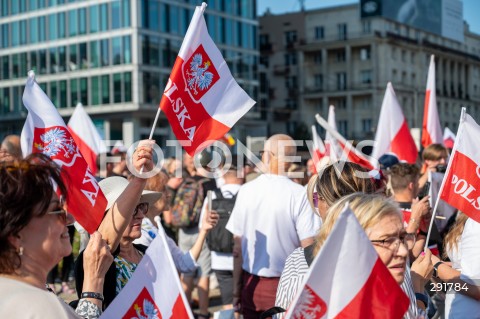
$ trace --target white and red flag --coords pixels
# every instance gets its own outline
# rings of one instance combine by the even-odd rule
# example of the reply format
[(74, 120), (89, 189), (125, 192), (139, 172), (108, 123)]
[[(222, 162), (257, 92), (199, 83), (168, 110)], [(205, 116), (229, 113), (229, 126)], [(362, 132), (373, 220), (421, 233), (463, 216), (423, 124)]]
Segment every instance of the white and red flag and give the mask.
[(450, 160), (448, 165), (440, 192), (440, 198), (480, 223), (480, 143), (478, 139), (480, 135), (480, 127), (471, 116), (465, 113), (465, 108), (462, 108), (462, 112), (459, 129)]
[(326, 150), (325, 146), (317, 132), (315, 125), (312, 125), (311, 129), (312, 129), (313, 151), (312, 157), (316, 171), (318, 172), (319, 170), (320, 160), (326, 156)]
[(315, 258), (304, 281), (304, 286), (297, 294), (287, 312), (286, 319), (323, 318), (378, 318), (387, 319), (402, 318), (409, 307), (409, 299), (395, 280), (381, 260), (357, 219), (347, 204), (335, 224), (323, 247)]
[(101, 223), (107, 205), (107, 201), (97, 182), (65, 124), (62, 118), (55, 107), (35, 81), (35, 73), (29, 70), (28, 77), (23, 96), (23, 102), (28, 111), (28, 115), (21, 136), (21, 144), (24, 157), (31, 153), (43, 153), (56, 162), (61, 168), (62, 177), (67, 185), (68, 194), (67, 209), (75, 218), (89, 233), (93, 233)]
[[(376, 169), (379, 165), (378, 166), (378, 161), (366, 155), (355, 147), (340, 134), (337, 130), (330, 126), (330, 124), (317, 113), (316, 118), (317, 122), (326, 130), (330, 137), (330, 141), (333, 141), (331, 145), (337, 144), (340, 149), (339, 157), (335, 159), (331, 157), (331, 161), (338, 161), (336, 160), (349, 161), (358, 164), (371, 171)], [(326, 144), (327, 154), (329, 154), (327, 146)]]
[[(333, 162), (338, 161), (342, 156), (342, 147), (338, 144), (338, 140), (332, 135), (331, 131), (326, 130), (325, 143), (326, 155), (330, 157)], [(332, 105), (329, 106), (329, 111), (327, 120), (330, 127), (336, 132), (338, 131), (336, 124), (335, 107)]]
[(416, 161), (418, 155), (418, 151), (410, 131), (406, 120), (391, 83), (389, 82), (387, 86), (381, 109), (380, 115), (377, 127), (375, 141), (372, 153), (373, 157), (378, 159), (384, 154), (391, 152), (395, 154), (399, 160), (414, 164)]
[(175, 134), (188, 154), (193, 155), (208, 145), (207, 141), (213, 142), (222, 138), (232, 127), (255, 103), (237, 83), (233, 77), (223, 57), (208, 33), (203, 13), (207, 4), (203, 3), (202, 6), (197, 6), (181, 47), (160, 103), (160, 108), (166, 115)]
[(455, 142), (456, 137), (454, 133), (447, 127), (445, 127), (443, 137), (443, 142), (444, 146), (450, 149), (453, 149), (453, 146)]
[(183, 319), (194, 318), (184, 293), (166, 241), (164, 232), (160, 232), (150, 245), (131, 278), (105, 311), (100, 319), (137, 318), (164, 318)]
[(431, 57), (428, 74), (426, 92), (424, 106), (424, 114), (422, 130), (422, 136), (421, 143), (423, 147), (427, 147), (431, 144), (443, 144), (443, 139), (439, 117), (436, 98), (435, 66), (434, 55), (431, 55)]
[(81, 103), (78, 103), (67, 125), (70, 132), (76, 143), (76, 144), (92, 172), (95, 176), (97, 169), (97, 163), (96, 165), (97, 156), (101, 153), (106, 152), (106, 148), (102, 141), (101, 137), (91, 119)]

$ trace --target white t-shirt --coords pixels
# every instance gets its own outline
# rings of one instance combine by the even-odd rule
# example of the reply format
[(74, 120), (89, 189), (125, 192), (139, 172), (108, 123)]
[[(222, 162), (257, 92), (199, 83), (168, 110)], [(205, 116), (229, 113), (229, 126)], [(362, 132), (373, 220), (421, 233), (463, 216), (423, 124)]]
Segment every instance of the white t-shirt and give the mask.
[[(480, 284), (480, 223), (470, 218), (466, 222), (462, 236), (460, 249), (461, 279), (471, 284), (479, 286)], [(458, 318), (480, 318), (480, 302), (459, 293), (455, 293), (451, 304), (449, 318), (455, 319)]]
[[(233, 255), (230, 253), (223, 253), (211, 251), (211, 268), (214, 270), (218, 270), (233, 271)], [(230, 198), (236, 195), (240, 189), (241, 185), (237, 184), (225, 184), (219, 188), (222, 192), (222, 195), (226, 198)], [(203, 217), (206, 211), (207, 199), (205, 199), (200, 216), (199, 229), (202, 227), (202, 223)], [(214, 191), (212, 194), (212, 200), (217, 198)]]
[(254, 180), (242, 186), (238, 194), (235, 206), (226, 228), (236, 236), (242, 236), (242, 243), (243, 269), (252, 274), (267, 277), (280, 277), (287, 258), (296, 248), (300, 247), (300, 241), (315, 236), (321, 224), (320, 219), (314, 212), (308, 202), (305, 188), (298, 184), (291, 181), (288, 177), (271, 174), (263, 174)]
[(62, 319), (81, 318), (75, 314), (73, 309), (51, 292), (41, 289), (20, 281), (0, 276), (0, 318), (19, 319), (27, 318), (32, 319), (38, 319), (49, 318)]

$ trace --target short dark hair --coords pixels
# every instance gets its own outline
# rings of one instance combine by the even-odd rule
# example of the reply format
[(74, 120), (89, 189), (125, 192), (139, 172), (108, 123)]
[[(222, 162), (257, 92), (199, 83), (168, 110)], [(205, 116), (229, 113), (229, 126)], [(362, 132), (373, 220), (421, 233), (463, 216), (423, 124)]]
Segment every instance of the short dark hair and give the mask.
[(406, 189), (410, 183), (415, 183), (417, 178), (420, 176), (420, 170), (418, 166), (414, 164), (404, 163), (400, 163), (391, 167), (389, 171), (390, 181), (391, 186), (394, 191), (398, 191)]
[(62, 178), (67, 178), (65, 174), (61, 177), (61, 172), (60, 167), (56, 164), (48, 157), (42, 154), (32, 154), (24, 159), (12, 164), (6, 163), (0, 165), (0, 274), (8, 274), (12, 273), (21, 266), (21, 260), (15, 249), (9, 240), (10, 236), (18, 234), (23, 228), (27, 226), (34, 217), (39, 217), (45, 215), (50, 204), (55, 185), (63, 196), (67, 196), (65, 184)]

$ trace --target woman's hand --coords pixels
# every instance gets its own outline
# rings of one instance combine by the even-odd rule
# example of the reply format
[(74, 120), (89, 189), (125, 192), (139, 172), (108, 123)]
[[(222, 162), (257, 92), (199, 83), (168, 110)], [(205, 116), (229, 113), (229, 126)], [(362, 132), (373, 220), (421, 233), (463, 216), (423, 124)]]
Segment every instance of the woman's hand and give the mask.
[(203, 217), (201, 230), (203, 230), (207, 232), (214, 228), (217, 224), (219, 219), (219, 216), (217, 212), (212, 210), (213, 211), (209, 211), (208, 208), (207, 208)]
[(152, 161), (153, 155), (153, 146), (156, 142), (153, 140), (147, 140), (149, 139), (140, 141), (132, 156), (133, 165), (137, 172), (143, 171), (144, 172), (148, 172), (152, 170), (154, 166)]
[(411, 275), (413, 287), (415, 292), (423, 293), (425, 286), (427, 282), (432, 276), (433, 272), (432, 255), (431, 251), (428, 248), (425, 253), (421, 253), (419, 257), (414, 261), (411, 267)]
[(113, 257), (110, 251), (110, 249), (105, 240), (102, 239), (100, 232), (96, 231), (91, 235), (87, 246), (84, 252), (83, 258), (84, 258), (83, 262), (84, 266), (85, 279), (89, 278), (93, 280), (104, 280), (105, 275), (113, 261)]

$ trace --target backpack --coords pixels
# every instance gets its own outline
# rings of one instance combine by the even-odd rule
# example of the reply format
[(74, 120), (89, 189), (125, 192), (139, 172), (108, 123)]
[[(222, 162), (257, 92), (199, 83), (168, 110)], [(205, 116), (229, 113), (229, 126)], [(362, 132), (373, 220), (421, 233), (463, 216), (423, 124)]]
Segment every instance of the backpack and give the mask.
[(236, 195), (231, 198), (225, 198), (222, 193), (220, 189), (216, 189), (215, 192), (216, 198), (212, 200), (212, 210), (216, 211), (219, 215), (219, 219), (217, 225), (212, 229), (208, 232), (206, 239), (208, 247), (212, 251), (224, 253), (233, 253), (233, 246), (234, 242), (233, 238), (233, 234), (226, 229), (226, 225), (229, 219), (234, 207), (236, 199)]
[(176, 227), (189, 227), (198, 225), (200, 214), (205, 196), (203, 187), (203, 183), (210, 181), (206, 178), (199, 180), (187, 177), (177, 190), (171, 210), (172, 216), (172, 225)]

